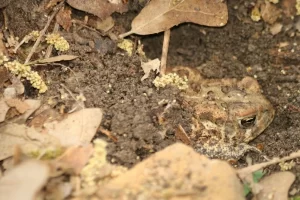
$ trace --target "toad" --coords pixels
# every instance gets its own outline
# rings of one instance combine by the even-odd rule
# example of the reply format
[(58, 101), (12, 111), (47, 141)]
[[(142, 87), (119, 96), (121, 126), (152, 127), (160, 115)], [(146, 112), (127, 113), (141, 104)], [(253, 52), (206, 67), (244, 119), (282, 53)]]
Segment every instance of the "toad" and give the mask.
[(259, 151), (256, 147), (250, 146), (248, 143), (263, 132), (266, 127), (272, 122), (275, 112), (270, 102), (262, 95), (260, 87), (258, 83), (254, 78), (248, 77), (238, 80), (234, 78), (214, 79), (207, 79), (203, 78), (198, 70), (193, 68), (180, 66), (172, 68), (171, 72), (177, 74), (182, 77), (187, 76), (189, 88), (181, 93), (183, 99), (182, 108), (188, 107), (192, 109), (193, 115), (191, 127), (191, 131), (187, 135), (195, 150), (212, 158), (231, 159), (239, 160), (247, 151)]

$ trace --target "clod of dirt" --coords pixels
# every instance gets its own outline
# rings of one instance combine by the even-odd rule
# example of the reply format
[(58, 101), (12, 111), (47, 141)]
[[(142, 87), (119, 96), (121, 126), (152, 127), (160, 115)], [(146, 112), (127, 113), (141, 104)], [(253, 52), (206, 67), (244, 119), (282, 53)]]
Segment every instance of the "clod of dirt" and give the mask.
[(183, 199), (188, 200), (197, 199), (206, 200), (211, 199), (236, 200), (240, 200), (244, 199), (242, 186), (233, 169), (227, 162), (218, 160), (211, 160), (204, 156), (197, 153), (190, 147), (177, 143), (166, 148), (138, 164), (129, 171), (112, 180), (98, 190), (98, 197), (101, 199), (138, 199), (142, 198), (147, 199)]

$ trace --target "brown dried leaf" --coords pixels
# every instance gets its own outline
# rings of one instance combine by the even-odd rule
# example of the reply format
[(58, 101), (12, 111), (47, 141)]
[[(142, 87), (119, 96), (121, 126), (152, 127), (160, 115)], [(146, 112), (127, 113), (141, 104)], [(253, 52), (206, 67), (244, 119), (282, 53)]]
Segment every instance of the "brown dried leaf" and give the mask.
[(5, 100), (1, 100), (0, 103), (0, 122), (3, 122), (5, 119), (7, 112), (10, 108), (5, 102)]
[(87, 24), (92, 27), (96, 29), (101, 31), (101, 32), (105, 33), (111, 29), (112, 28), (113, 28), (115, 22), (114, 21), (112, 17), (110, 16), (108, 17), (103, 20), (99, 19), (101, 18), (95, 17), (90, 17), (88, 20)]
[(202, 25), (211, 26), (224, 26), (227, 22), (228, 18), (228, 14), (226, 2), (223, 1), (211, 0), (152, 0), (140, 13), (132, 22), (132, 28), (130, 33), (134, 33), (142, 35), (152, 34), (167, 30), (174, 26), (184, 22), (191, 22)]
[(67, 31), (69, 31), (70, 28), (72, 24), (71, 20), (71, 16), (72, 12), (71, 9), (64, 7), (57, 13), (56, 18), (56, 22), (60, 25)]
[(79, 174), (83, 168), (87, 163), (89, 159), (93, 153), (93, 146), (94, 145), (90, 144), (86, 146), (80, 146), (70, 147), (58, 158), (55, 160), (57, 161), (64, 164), (73, 169), (76, 174)]
[(294, 181), (295, 180), (295, 176), (293, 173), (289, 172), (279, 172), (266, 177), (262, 179), (259, 183), (262, 187), (262, 189), (256, 197), (257, 200), (261, 200), (270, 199), (272, 196), (271, 200), (288, 200), (288, 192), (291, 185)]
[(18, 99), (8, 99), (7, 101), (6, 99), (6, 103), (9, 107), (13, 107), (16, 108), (18, 112), (22, 114), (26, 112), (29, 108), (30, 110), (30, 106), (25, 102)]
[(274, 5), (267, 1), (265, 1), (265, 3), (261, 5), (261, 15), (264, 21), (270, 24), (272, 24), (279, 18), (281, 14), (281, 10), (279, 9)]
[(33, 117), (29, 123), (28, 122), (28, 126), (32, 127), (32, 126), (36, 128), (43, 128), (41, 127), (45, 124), (44, 123), (53, 121), (58, 120), (63, 117), (63, 116), (58, 113), (59, 112), (54, 109), (50, 108), (45, 110)]
[(38, 60), (38, 63), (50, 63), (62, 61), (67, 61), (76, 59), (79, 56), (69, 55), (58, 55), (60, 56), (56, 56), (40, 60)]
[(104, 19), (109, 16), (113, 13), (115, 12), (122, 13), (127, 11), (127, 4), (125, 4), (120, 0), (111, 1), (103, 0), (84, 0), (86, 1), (78, 0), (67, 0), (67, 3), (71, 6), (79, 10), (81, 10), (90, 13), (99, 17), (99, 18)]
[(141, 66), (145, 74), (144, 75), (141, 79), (141, 81), (142, 81), (147, 78), (149, 77), (151, 70), (156, 71), (154, 72), (159, 73), (160, 69), (159, 70), (160, 66), (160, 60), (156, 58), (156, 59), (148, 61), (149, 62), (141, 62)]
[(31, 116), (32, 113), (36, 111), (35, 110), (39, 108), (41, 104), (41, 101), (39, 100), (28, 99), (24, 101), (25, 103), (29, 105), (29, 109), (27, 110), (26, 111), (26, 112), (19, 116), (11, 120), (10, 119), (10, 123), (18, 123), (20, 124), (25, 123), (29, 116)]
[(24, 152), (28, 152), (32, 151), (49, 146), (59, 146), (59, 143), (57, 139), (50, 135), (38, 133), (34, 128), (30, 128), (24, 125), (15, 124), (11, 123), (13, 124), (7, 124), (4, 126), (0, 128), (0, 160), (2, 160), (9, 157), (13, 155), (13, 151), (15, 146), (20, 145), (22, 146), (22, 150), (24, 150)]
[(285, 17), (290, 17), (295, 16), (297, 11), (296, 10), (296, 6), (295, 8), (296, 2), (296, 0), (283, 0), (281, 1), (283, 13), (287, 16)]
[(44, 126), (46, 130), (49, 134), (54, 136), (59, 139), (63, 146), (76, 145), (82, 145), (89, 144), (92, 139), (96, 133), (98, 127), (102, 119), (102, 113), (101, 109), (97, 108), (91, 108), (87, 109), (83, 109), (68, 115), (67, 118), (61, 121), (54, 121), (50, 123), (46, 123)]
[(41, 162), (32, 160), (23, 163), (8, 171), (5, 176), (0, 179), (0, 199), (4, 199), (17, 200), (17, 199), (28, 200), (36, 199), (36, 195), (42, 188), (46, 184), (47, 178), (48, 180), (50, 170), (48, 166)]
[[(5, 82), (9, 80), (9, 74), (6, 68), (1, 67), (0, 70), (0, 88), (3, 88), (5, 83)], [(1, 53), (1, 48), (0, 51)]]

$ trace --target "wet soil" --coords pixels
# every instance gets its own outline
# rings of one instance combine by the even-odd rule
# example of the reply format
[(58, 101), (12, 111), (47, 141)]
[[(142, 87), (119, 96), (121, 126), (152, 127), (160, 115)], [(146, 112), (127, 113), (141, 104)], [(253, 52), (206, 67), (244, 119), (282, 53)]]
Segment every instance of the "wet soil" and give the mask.
[[(246, 156), (250, 157), (253, 163), (262, 162), (269, 158), (287, 155), (300, 149), (300, 71), (299, 60), (300, 46), (299, 33), (292, 26), (300, 17), (288, 20), (281, 20), (285, 28), (276, 36), (270, 35), (265, 22), (253, 22), (249, 17), (251, 6), (250, 1), (228, 1), (229, 17), (228, 24), (224, 27), (218, 28), (206, 27), (188, 23), (172, 28), (168, 61), (168, 66), (176, 66), (180, 65), (197, 67), (206, 78), (242, 78), (246, 76), (251, 76), (256, 78), (261, 86), (264, 94), (271, 102), (276, 110), (275, 118), (271, 125), (258, 137), (250, 145), (262, 147), (262, 154), (249, 153), (237, 162), (238, 167), (246, 166)], [(177, 89), (169, 87), (157, 90), (152, 83), (155, 76), (154, 72), (144, 81), (140, 80), (143, 75), (139, 56), (135, 55), (130, 57), (122, 50), (117, 48), (115, 43), (108, 38), (86, 29), (75, 29), (69, 32), (61, 31), (62, 35), (67, 39), (71, 46), (67, 54), (79, 55), (77, 60), (61, 63), (65, 66), (50, 65), (36, 68), (48, 83), (49, 91), (39, 97), (45, 101), (61, 95), (62, 84), (75, 94), (83, 94), (86, 99), (85, 106), (102, 108), (105, 114), (102, 126), (116, 136), (118, 141), (114, 142), (99, 132), (97, 136), (108, 141), (109, 161), (130, 167), (152, 154), (177, 141), (172, 131), (167, 131), (160, 124), (158, 115), (163, 112), (166, 106), (174, 101), (181, 102)], [(15, 1), (7, 7), (8, 24), (11, 31), (20, 38), (31, 31), (42, 27), (43, 18), (29, 13), (35, 5), (27, 1)], [(131, 36), (132, 39), (141, 39), (147, 56), (152, 59), (161, 57), (162, 39), (163, 33), (149, 36)], [(182, 124), (187, 127), (191, 116), (190, 112), (180, 108), (179, 104), (175, 104), (168, 112), (172, 119), (173, 124)], [(138, 12), (133, 10), (123, 15), (114, 15), (117, 24), (123, 24), (123, 29), (129, 30), (129, 25), (132, 19)], [(291, 171), (297, 176), (293, 188), (299, 188), (300, 182), (300, 165), (296, 165)], [(266, 169), (267, 174), (281, 170), (277, 164)], [(36, 97), (36, 92), (26, 92), (27, 97)], [(288, 42), (286, 47), (278, 47), (283, 42)]]

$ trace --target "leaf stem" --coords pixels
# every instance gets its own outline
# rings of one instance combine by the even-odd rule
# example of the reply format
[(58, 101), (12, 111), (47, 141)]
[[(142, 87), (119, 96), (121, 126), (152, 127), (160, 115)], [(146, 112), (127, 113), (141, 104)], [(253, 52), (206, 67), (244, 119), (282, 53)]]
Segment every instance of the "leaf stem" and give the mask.
[(123, 39), (124, 38), (134, 33), (132, 30), (130, 31), (129, 31), (125, 33), (119, 35), (119, 38)]

